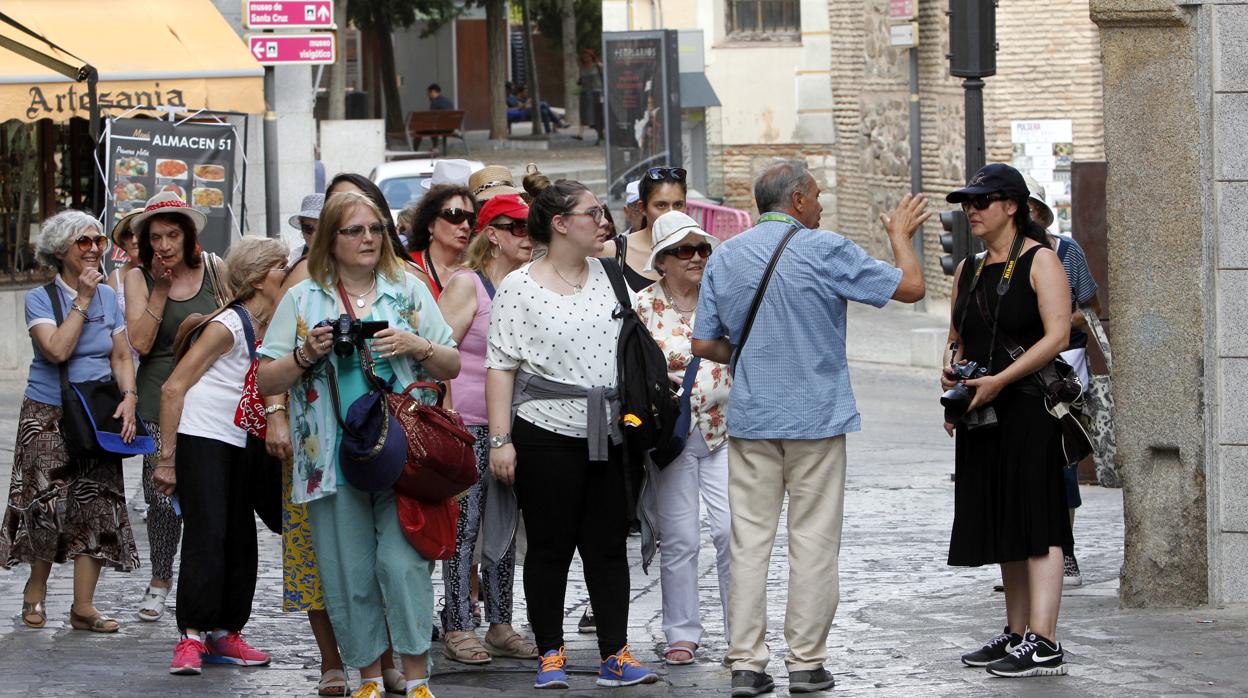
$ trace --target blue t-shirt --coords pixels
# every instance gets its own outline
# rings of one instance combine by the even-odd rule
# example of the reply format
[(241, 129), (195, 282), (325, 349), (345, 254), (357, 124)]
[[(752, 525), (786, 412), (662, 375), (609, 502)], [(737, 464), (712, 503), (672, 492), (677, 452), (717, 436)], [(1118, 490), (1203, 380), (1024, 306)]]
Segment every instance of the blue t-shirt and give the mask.
[[(860, 420), (851, 388), (845, 345), (847, 302), (852, 301), (880, 307), (887, 303), (900, 285), (902, 270), (870, 257), (861, 247), (836, 233), (802, 228), (783, 253), (771, 278), (747, 344), (739, 360), (730, 393), (727, 422), (730, 437), (750, 439), (824, 439), (860, 429)], [(727, 336), (734, 345), (739, 341), (752, 300), (776, 246), (796, 220), (786, 216), (781, 220), (765, 220), (719, 246), (706, 264), (693, 335), (694, 339), (711, 340)]]
[[(125, 330), (125, 324), (118, 306), (116, 295), (112, 288), (101, 282), (87, 309), (88, 316), (69, 362), (68, 378), (70, 382), (78, 382), (104, 379), (112, 374), (110, 358), (113, 347), (113, 336)], [(61, 406), (59, 366), (48, 361), (32, 338), (34, 353), (24, 397), (49, 405)], [(42, 286), (30, 290), (25, 296), (25, 318), (28, 331), (39, 324), (57, 325), (46, 289)], [(75, 295), (58, 276), (56, 280), (63, 320), (76, 311), (71, 308)]]

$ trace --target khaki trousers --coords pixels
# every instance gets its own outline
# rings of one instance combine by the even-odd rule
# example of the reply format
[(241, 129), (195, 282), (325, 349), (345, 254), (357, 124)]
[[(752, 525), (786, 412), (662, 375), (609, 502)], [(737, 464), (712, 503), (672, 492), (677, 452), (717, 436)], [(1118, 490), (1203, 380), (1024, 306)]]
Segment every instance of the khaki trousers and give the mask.
[(839, 600), (839, 555), (841, 536), (846, 462), (844, 434), (833, 438), (813, 440), (769, 440), (729, 439), (729, 506), (731, 514), (731, 558), (732, 580), (729, 595), (730, 645), (727, 658), (733, 670), (765, 671), (770, 657), (765, 644), (769, 565), (785, 494), (789, 498), (787, 524), (790, 557), (784, 634), (790, 650), (784, 661), (789, 671), (810, 670), (822, 665), (827, 657), (826, 642)]

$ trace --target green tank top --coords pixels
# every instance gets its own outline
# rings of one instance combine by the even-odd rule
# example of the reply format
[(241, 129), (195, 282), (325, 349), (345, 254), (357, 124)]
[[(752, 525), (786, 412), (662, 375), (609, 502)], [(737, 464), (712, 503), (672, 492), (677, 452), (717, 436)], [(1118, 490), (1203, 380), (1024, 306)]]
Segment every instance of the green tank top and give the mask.
[[(149, 353), (141, 358), (137, 376), (138, 410), (140, 418), (147, 422), (159, 422), (159, 417), (162, 385), (171, 374), (174, 367), (174, 342), (178, 328), (187, 317), (194, 313), (211, 314), (216, 308), (215, 292), (209, 275), (205, 268), (200, 289), (192, 298), (180, 301), (169, 299), (165, 304), (163, 317)], [(149, 296), (154, 286), (154, 279), (144, 271), (144, 276)], [(202, 264), (210, 263), (206, 253)]]

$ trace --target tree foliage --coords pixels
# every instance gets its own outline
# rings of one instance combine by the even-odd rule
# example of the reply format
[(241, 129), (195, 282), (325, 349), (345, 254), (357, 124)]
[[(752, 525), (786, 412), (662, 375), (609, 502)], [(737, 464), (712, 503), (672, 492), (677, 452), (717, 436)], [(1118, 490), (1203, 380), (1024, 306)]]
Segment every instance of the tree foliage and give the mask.
[[(576, 50), (588, 48), (597, 53), (601, 51), (602, 17), (601, 0), (575, 0), (576, 26)], [(553, 48), (565, 44), (561, 24), (560, 5), (559, 0), (530, 0), (533, 19), (540, 33)]]

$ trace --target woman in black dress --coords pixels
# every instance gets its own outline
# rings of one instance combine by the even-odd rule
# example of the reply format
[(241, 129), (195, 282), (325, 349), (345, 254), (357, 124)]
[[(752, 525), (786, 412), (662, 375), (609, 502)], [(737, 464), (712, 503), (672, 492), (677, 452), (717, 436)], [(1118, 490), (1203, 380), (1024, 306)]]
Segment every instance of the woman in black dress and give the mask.
[[(1027, 186), (1020, 173), (1008, 165), (992, 164), (980, 169), (966, 187), (947, 195), (948, 202), (960, 204), (968, 216), (972, 234), (984, 243), (987, 255), (970, 259), (957, 270), (950, 333), (951, 365), (945, 367), (941, 385), (947, 390), (961, 383), (974, 393), (963, 419), (947, 411), (945, 429), (956, 436), (955, 512), (948, 563), (959, 567), (999, 563), (1005, 590), (1007, 623), (1004, 632), (961, 659), (968, 666), (983, 666), (994, 675), (1012, 677), (1066, 674), (1062, 648), (1055, 635), (1063, 580), (1062, 546), (1072, 542), (1062, 470), (1064, 465), (1059, 424), (1049, 413), (1032, 374), (1051, 362), (1069, 342), (1070, 294), (1062, 264), (1045, 241), (1044, 232), (1030, 218)], [(985, 376), (963, 380), (953, 371), (971, 361), (988, 370)], [(1014, 360), (1005, 348), (1007, 344), (1027, 349)]]

